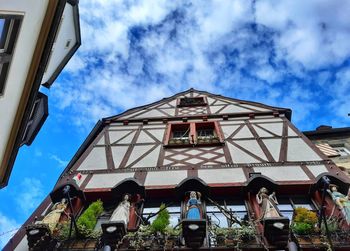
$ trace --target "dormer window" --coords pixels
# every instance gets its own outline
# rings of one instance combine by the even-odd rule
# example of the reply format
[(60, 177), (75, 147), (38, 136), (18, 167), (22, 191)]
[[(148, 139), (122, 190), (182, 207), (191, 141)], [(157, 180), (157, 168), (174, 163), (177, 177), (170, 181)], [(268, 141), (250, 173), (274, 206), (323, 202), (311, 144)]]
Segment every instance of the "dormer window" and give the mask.
[(203, 97), (197, 97), (193, 98), (189, 97), (183, 97), (185, 98), (180, 98), (180, 100), (178, 106), (179, 107), (186, 107), (201, 106), (205, 106), (207, 105)]
[(220, 133), (219, 126), (216, 122), (194, 122), (190, 123), (179, 123), (169, 124), (167, 135), (164, 146), (177, 146), (181, 147), (186, 146), (195, 146), (212, 145), (223, 144), (223, 139)]

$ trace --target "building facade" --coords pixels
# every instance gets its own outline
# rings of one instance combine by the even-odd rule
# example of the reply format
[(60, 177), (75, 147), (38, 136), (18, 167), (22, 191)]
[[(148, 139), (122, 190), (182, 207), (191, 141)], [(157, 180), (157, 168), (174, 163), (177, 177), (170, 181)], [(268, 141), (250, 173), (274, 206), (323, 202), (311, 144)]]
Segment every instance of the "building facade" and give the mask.
[(80, 45), (80, 30), (78, 8), (78, 0), (45, 0), (41, 1), (33, 0), (24, 1), (20, 0), (0, 0), (0, 129), (0, 188), (5, 187), (8, 182), (19, 147), (24, 144), (30, 145), (48, 116), (47, 96), (39, 91), (40, 86), (50, 87), (61, 71)]
[(319, 126), (316, 130), (312, 131), (307, 131), (303, 132), (321, 151), (335, 163), (337, 164), (339, 168), (343, 170), (347, 175), (350, 175), (350, 127), (337, 128), (333, 128), (330, 126)]
[(350, 244), (348, 231), (350, 220), (350, 204), (348, 200), (349, 178), (306, 137), (291, 122), (291, 110), (230, 98), (191, 89), (148, 105), (131, 109), (119, 115), (102, 119), (97, 124), (70, 162), (58, 180), (56, 186), (22, 227), (8, 243), (4, 250), (97, 250), (149, 249), (154, 250), (191, 249), (212, 250), (298, 250), (316, 250), (330, 247), (336, 250), (349, 250)]

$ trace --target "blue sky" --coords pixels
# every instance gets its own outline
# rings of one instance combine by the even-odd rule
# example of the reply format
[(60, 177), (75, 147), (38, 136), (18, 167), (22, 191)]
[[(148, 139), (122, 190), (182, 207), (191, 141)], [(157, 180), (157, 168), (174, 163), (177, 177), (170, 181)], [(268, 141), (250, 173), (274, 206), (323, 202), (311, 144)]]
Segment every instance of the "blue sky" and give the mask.
[[(8, 186), (0, 191), (0, 234), (20, 226), (28, 217), (52, 188), (60, 174), (98, 119), (120, 113), (126, 109), (145, 104), (193, 87), (199, 89), (236, 98), (260, 102), (275, 106), (287, 107), (293, 110), (292, 120), (300, 130), (312, 130), (322, 123), (338, 127), (349, 126), (350, 100), (348, 96), (350, 89), (350, 24), (349, 20), (350, 6), (348, 1), (317, 0), (255, 1), (155, 1), (151, 0), (135, 1), (90, 0), (80, 2), (81, 31), (83, 44), (50, 90), (42, 89), (49, 97), (49, 117), (32, 145), (20, 149)], [(7, 242), (11, 234), (0, 235), (0, 248)]]

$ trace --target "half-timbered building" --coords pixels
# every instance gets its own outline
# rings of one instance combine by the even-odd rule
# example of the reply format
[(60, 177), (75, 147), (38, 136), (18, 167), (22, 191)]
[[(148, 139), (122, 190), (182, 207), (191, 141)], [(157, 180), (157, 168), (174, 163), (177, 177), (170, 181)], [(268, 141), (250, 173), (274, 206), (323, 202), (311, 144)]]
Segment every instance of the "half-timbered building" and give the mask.
[[(154, 103), (129, 110), (116, 116), (105, 118), (98, 122), (59, 178), (53, 190), (6, 246), (4, 250), (41, 250), (48, 247), (59, 250), (172, 249), (233, 250), (278, 250), (316, 250), (326, 248), (350, 250), (350, 241), (348, 235), (350, 204), (348, 200), (349, 178), (291, 123), (291, 110), (222, 96), (191, 89)], [(80, 224), (94, 211), (93, 230), (98, 235), (87, 235), (82, 232)], [(63, 223), (69, 223), (69, 236), (64, 236), (61, 232)], [(96, 201), (103, 202), (103, 209), (97, 210)], [(300, 208), (307, 212), (304, 223)], [(162, 220), (166, 227), (159, 227)], [(300, 228), (310, 226), (305, 230)]]

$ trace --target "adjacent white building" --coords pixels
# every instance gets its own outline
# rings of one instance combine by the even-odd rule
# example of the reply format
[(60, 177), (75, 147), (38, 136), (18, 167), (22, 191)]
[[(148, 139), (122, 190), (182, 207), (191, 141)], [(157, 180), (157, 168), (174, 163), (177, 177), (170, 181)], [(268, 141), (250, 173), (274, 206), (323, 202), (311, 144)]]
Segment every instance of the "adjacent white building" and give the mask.
[(78, 6), (78, 0), (0, 0), (0, 129), (0, 188), (6, 186), (19, 148), (23, 144), (30, 145), (44, 122), (48, 114), (46, 95), (39, 92), (40, 86), (50, 87), (61, 71), (80, 45), (80, 32)]

